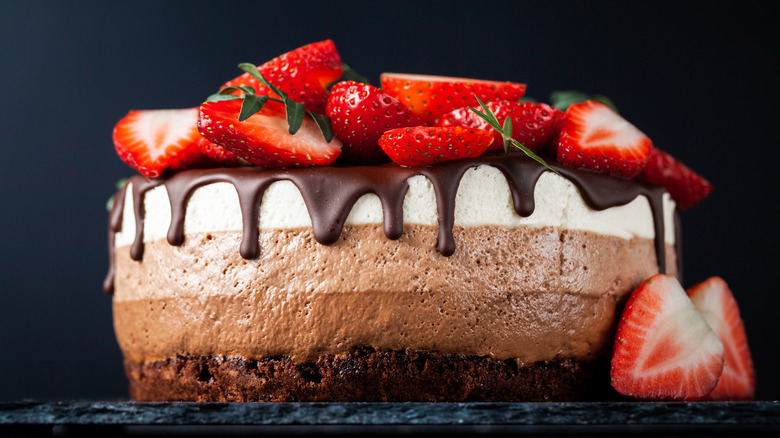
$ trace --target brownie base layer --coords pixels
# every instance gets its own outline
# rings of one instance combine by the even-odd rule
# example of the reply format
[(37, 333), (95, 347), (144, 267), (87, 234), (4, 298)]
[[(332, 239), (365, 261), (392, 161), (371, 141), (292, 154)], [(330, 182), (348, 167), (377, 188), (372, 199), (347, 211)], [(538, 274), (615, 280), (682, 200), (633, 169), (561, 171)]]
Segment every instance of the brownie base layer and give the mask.
[(515, 360), (494, 360), (489, 358), (406, 350), (400, 351), (358, 348), (344, 354), (319, 356), (315, 361), (295, 362), (289, 357), (269, 357), (253, 360), (215, 356), (190, 356), (143, 363), (126, 360), (125, 365), (131, 397), (138, 401), (210, 401), (233, 402), (273, 401), (280, 402), (303, 401), (451, 402), (472, 401), (568, 401), (603, 398), (594, 388), (608, 389), (608, 367), (603, 363), (585, 364), (571, 358), (519, 366)]

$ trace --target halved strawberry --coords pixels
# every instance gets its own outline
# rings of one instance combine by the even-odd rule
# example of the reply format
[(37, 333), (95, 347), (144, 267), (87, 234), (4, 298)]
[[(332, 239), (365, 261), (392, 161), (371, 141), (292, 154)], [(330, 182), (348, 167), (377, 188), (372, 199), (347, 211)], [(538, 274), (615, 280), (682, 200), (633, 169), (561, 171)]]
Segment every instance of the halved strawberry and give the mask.
[(745, 400), (754, 398), (756, 384), (753, 364), (747, 341), (744, 325), (735, 299), (726, 282), (721, 277), (713, 277), (691, 288), (687, 292), (694, 305), (717, 335), (724, 346), (725, 360), (723, 374), (715, 389), (706, 398), (712, 400)]
[(198, 108), (150, 110), (136, 110), (130, 112), (115, 125), (113, 132), (113, 139), (116, 151), (123, 161), (149, 178), (158, 178), (165, 172), (198, 166), (203, 157), (197, 145), (201, 137), (197, 130)]
[(212, 166), (235, 167), (244, 165), (249, 163), (235, 155), (233, 152), (220, 146), (201, 136), (197, 146), (206, 158), (205, 166)]
[(603, 104), (593, 101), (587, 101), (582, 103), (572, 104), (566, 110), (560, 130), (556, 156), (560, 162), (600, 172), (632, 178), (642, 171), (652, 148), (652, 142), (646, 135), (619, 115)]
[(333, 163), (340, 153), (341, 142), (334, 138), (330, 143), (326, 143), (315, 121), (306, 115), (300, 128), (294, 135), (289, 134), (285, 106), (275, 101), (269, 101), (260, 111), (242, 122), (237, 121), (243, 100), (238, 99), (202, 103), (197, 126), (202, 136), (229, 150), (239, 157), (259, 166), (275, 168), (295, 166), (325, 165)]
[(676, 278), (670, 275), (656, 274), (643, 282), (633, 293), (627, 302), (618, 326), (611, 365), (612, 386), (621, 394), (636, 398), (654, 399), (697, 400), (711, 393), (723, 371), (724, 348), (716, 335), (691, 302)]
[[(334, 44), (331, 40), (327, 40), (306, 45), (277, 57), (259, 66), (258, 69), (269, 82), (288, 94), (290, 98), (305, 105), (307, 110), (324, 113), (328, 94), (325, 87), (340, 77), (343, 72), (341, 60)], [(230, 86), (250, 86), (254, 88), (257, 95), (268, 95), (271, 91), (254, 78), (249, 73), (245, 73), (225, 83), (222, 88)]]
[[(559, 127), (563, 117), (563, 112), (544, 103), (539, 103), (512, 101), (495, 101), (486, 103), (487, 107), (495, 114), (499, 122), (503, 123), (506, 118), (510, 117), (512, 124), (512, 137), (531, 150), (539, 152), (547, 149), (557, 137)], [(434, 126), (460, 126), (491, 130), (494, 134), (494, 140), (488, 150), (498, 150), (503, 149), (503, 138), (482, 118), (476, 115), (469, 107), (460, 108), (443, 115), (434, 122)]]
[(647, 162), (639, 177), (647, 182), (664, 186), (676, 203), (679, 211), (687, 210), (697, 204), (707, 196), (713, 189), (711, 183), (677, 160), (668, 153), (657, 148), (653, 148)]
[(379, 146), (378, 141), (382, 134), (391, 129), (413, 126), (424, 125), (422, 119), (411, 112), (396, 99), (377, 87), (352, 81), (342, 81), (332, 86), (327, 105), (327, 114), (331, 120), (335, 135), (345, 144), (339, 160), (344, 162), (375, 164), (388, 161), (388, 157)]
[(417, 75), (393, 73), (384, 73), (380, 76), (381, 88), (399, 100), (414, 113), (422, 117), (428, 125), (433, 123), (437, 117), (459, 108), (467, 106), (479, 107), (475, 95), (484, 102), (506, 100), (518, 100), (525, 94), (526, 84), (482, 80), (463, 78), (423, 75)]
[(486, 130), (458, 127), (434, 127), (419, 126), (415, 127), (399, 128), (387, 131), (379, 138), (379, 145), (392, 160), (399, 165), (410, 166), (430, 165), (439, 162), (461, 158), (474, 157), (481, 155), (493, 141), (492, 133)]

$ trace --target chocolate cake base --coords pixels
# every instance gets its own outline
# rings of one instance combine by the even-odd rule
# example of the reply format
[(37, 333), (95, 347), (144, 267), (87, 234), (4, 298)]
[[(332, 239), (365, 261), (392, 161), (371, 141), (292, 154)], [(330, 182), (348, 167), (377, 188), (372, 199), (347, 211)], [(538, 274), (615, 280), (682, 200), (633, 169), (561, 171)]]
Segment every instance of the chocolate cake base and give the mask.
[(323, 355), (313, 361), (295, 362), (289, 357), (269, 357), (253, 360), (215, 356), (191, 356), (144, 363), (124, 361), (131, 397), (138, 401), (211, 401), (234, 402), (275, 401), (279, 402), (306, 401), (458, 402), (468, 401), (567, 401), (588, 399), (594, 396), (590, 387), (609, 387), (605, 364), (586, 364), (570, 359), (536, 363), (520, 367), (515, 360), (500, 361), (487, 358), (406, 350), (399, 351), (358, 348), (341, 355)]

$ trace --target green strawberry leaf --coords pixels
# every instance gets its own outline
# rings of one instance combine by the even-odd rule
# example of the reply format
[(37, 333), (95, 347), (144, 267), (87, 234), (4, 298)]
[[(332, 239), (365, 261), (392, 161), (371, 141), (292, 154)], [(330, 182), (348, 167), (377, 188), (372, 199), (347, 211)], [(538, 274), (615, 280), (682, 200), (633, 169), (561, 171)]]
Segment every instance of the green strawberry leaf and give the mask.
[(309, 111), (307, 113), (310, 115), (317, 125), (322, 133), (326, 143), (330, 143), (333, 137), (333, 131), (330, 119), (327, 115)]
[(551, 93), (550, 100), (552, 106), (562, 111), (566, 111), (569, 106), (573, 104), (580, 103), (590, 100), (599, 102), (607, 106), (616, 113), (619, 113), (614, 103), (608, 98), (602, 95), (595, 95), (591, 96), (576, 90), (566, 90), (564, 91), (555, 91)]
[(290, 99), (286, 99), (285, 101), (288, 126), (289, 127), (288, 131), (292, 136), (299, 130), (301, 126), (306, 113), (304, 105), (300, 103)]
[(244, 94), (244, 99), (241, 106), (241, 110), (238, 119), (241, 123), (246, 120), (253, 115), (260, 111), (267, 102), (268, 102), (269, 98), (268, 96), (258, 96), (254, 94)]
[(353, 81), (362, 83), (366, 84), (370, 84), (370, 81), (365, 77), (356, 72), (352, 69), (346, 64), (342, 62), (343, 73), (339, 81)]

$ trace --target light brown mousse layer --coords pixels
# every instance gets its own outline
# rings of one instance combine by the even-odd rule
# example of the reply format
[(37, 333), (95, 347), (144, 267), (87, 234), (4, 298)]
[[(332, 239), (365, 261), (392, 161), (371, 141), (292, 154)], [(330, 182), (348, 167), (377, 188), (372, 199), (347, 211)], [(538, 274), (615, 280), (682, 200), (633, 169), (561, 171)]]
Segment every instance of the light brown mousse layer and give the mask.
[[(346, 353), (356, 347), (393, 350), (408, 349), (516, 360), (520, 365), (565, 358), (593, 361), (611, 345), (617, 306), (644, 279), (658, 271), (652, 239), (625, 239), (580, 231), (562, 231), (552, 227), (538, 229), (491, 227), (457, 228), (453, 231), (458, 250), (448, 258), (435, 251), (437, 227), (408, 225), (400, 240), (387, 240), (380, 226), (346, 227), (338, 243), (327, 246), (316, 243), (310, 230), (262, 231), (260, 238), (261, 257), (247, 261), (239, 256), (240, 232), (187, 235), (182, 246), (172, 246), (163, 240), (146, 244), (142, 262), (131, 260), (128, 247), (117, 248), (114, 304), (115, 331), (125, 358), (138, 363), (182, 356), (221, 356), (254, 359), (285, 355), (297, 361), (312, 360), (321, 355)], [(674, 251), (667, 245), (667, 272), (674, 273), (676, 264)]]

